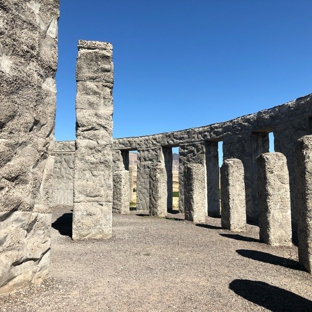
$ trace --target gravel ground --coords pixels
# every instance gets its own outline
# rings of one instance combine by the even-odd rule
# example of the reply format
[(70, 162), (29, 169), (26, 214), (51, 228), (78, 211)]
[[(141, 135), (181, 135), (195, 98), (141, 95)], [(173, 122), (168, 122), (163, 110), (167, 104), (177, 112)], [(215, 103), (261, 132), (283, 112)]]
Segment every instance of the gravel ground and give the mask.
[(51, 261), (50, 277), (42, 284), (17, 291), (11, 294), (0, 296), (0, 311), (192, 311), (312, 311), (312, 276), (303, 270), (297, 262), (297, 247), (272, 247), (258, 242), (258, 230), (256, 226), (248, 225), (248, 231), (243, 233), (234, 233), (220, 229), (220, 219), (207, 218), (207, 224), (199, 226), (183, 220), (179, 214), (170, 215), (167, 219), (154, 218), (143, 215), (138, 215), (134, 212), (130, 215), (113, 215), (113, 238), (107, 241), (93, 241), (73, 242), (70, 237), (72, 213), (69, 207), (58, 207), (53, 214)]

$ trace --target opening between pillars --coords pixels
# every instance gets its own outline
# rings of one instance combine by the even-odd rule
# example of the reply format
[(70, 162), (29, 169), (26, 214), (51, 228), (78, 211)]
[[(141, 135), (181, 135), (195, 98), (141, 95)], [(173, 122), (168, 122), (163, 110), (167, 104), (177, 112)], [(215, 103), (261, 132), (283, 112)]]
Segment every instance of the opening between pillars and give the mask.
[(164, 160), (167, 176), (167, 211), (172, 213), (179, 212), (179, 146), (173, 147), (163, 147)]
[(122, 154), (124, 166), (125, 170), (129, 170), (129, 199), (130, 211), (132, 211), (136, 210), (137, 204), (137, 159), (138, 153), (137, 155), (137, 150), (131, 150), (129, 151), (122, 151)]
[(220, 168), (222, 166), (223, 158), (223, 143), (222, 138), (218, 140), (208, 141), (205, 142), (206, 148), (206, 174), (207, 196), (207, 207), (208, 205), (207, 212), (208, 216), (213, 217), (220, 217), (221, 213), (221, 191)]

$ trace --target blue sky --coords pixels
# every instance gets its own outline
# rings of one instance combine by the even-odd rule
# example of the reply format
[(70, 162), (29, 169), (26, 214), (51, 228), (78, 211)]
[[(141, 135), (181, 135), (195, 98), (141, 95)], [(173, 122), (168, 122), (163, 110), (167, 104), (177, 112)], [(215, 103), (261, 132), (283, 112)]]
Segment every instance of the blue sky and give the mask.
[(116, 0), (112, 1), (96, 0), (61, 0), (61, 16), (59, 22), (59, 61), (57, 79), (58, 94), (57, 99), (56, 140), (75, 140), (75, 95), (76, 91), (75, 72), (78, 39), (105, 41), (111, 42), (114, 47), (115, 82), (114, 89), (114, 137), (136, 136), (178, 130), (220, 122), (281, 104), (312, 92), (311, 80), (312, 56), (312, 17), (312, 0), (128, 0)]

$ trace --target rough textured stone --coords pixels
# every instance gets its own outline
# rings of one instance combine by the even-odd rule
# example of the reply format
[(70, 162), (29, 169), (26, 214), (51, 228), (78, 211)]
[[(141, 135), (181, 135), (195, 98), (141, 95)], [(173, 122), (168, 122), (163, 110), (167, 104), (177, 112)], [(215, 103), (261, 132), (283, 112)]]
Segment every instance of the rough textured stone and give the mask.
[(0, 293), (9, 292), (17, 288), (25, 286), (31, 282), (38, 283), (47, 277), (49, 268), (50, 258), (50, 238), (51, 214), (43, 214), (18, 211), (14, 213), (0, 213), (1, 227), (1, 242), (0, 265)]
[(111, 43), (87, 41), (79, 41), (78, 46), (78, 54), (76, 72), (77, 83), (76, 112), (77, 119), (74, 185), (73, 240), (94, 239), (105, 239), (110, 237), (112, 233), (112, 222), (113, 180), (112, 174), (113, 168), (112, 141), (112, 132), (113, 124), (112, 120), (113, 108), (113, 100), (112, 96), (113, 80), (112, 46)]
[(193, 222), (197, 224), (201, 223), (205, 223), (206, 211), (207, 211), (206, 206), (207, 201), (205, 185), (205, 167), (200, 164), (188, 164), (185, 168), (185, 181), (184, 185), (185, 189), (184, 196), (185, 204), (184, 208), (185, 212), (185, 219)]
[(131, 166), (129, 169), (129, 201), (132, 201), (133, 197), (133, 184), (134, 178), (133, 179), (134, 171), (134, 170)]
[[(245, 171), (247, 218), (254, 221), (258, 221), (257, 186), (256, 180), (257, 170), (257, 165), (256, 158), (261, 154), (267, 152), (269, 147), (268, 136), (268, 132), (274, 132), (275, 142), (275, 151), (283, 153), (287, 158), (288, 169), (289, 168), (292, 204), (293, 227), (296, 228), (296, 206), (294, 203), (294, 194), (295, 186), (293, 161), (294, 157), (294, 147), (298, 138), (304, 135), (311, 133), (312, 128), (309, 116), (312, 116), (312, 95), (310, 94), (288, 103), (252, 114), (244, 116), (225, 122), (184, 130), (145, 136), (124, 138), (114, 140), (114, 148), (117, 150), (145, 150), (154, 149), (158, 147), (168, 147), (175, 146), (180, 148), (180, 189), (179, 208), (182, 213), (184, 210), (184, 188), (183, 184), (184, 160), (188, 158), (188, 146), (196, 145), (201, 146), (211, 142), (223, 141), (223, 153), (224, 159), (231, 158), (238, 158), (243, 162)], [(211, 190), (211, 186), (216, 184), (209, 178), (207, 179), (208, 191), (208, 213), (211, 206), (217, 210), (216, 193), (215, 189)], [(202, 163), (201, 156), (201, 152), (197, 151), (194, 157), (190, 154), (191, 162)], [(209, 164), (207, 159), (207, 178), (209, 174)], [(145, 192), (141, 199), (143, 203), (146, 195)], [(197, 159), (196, 154), (198, 154), (199, 159)]]
[(295, 156), (296, 187), (296, 200), (298, 215), (298, 244), (299, 262), (312, 274), (312, 135), (307, 135), (298, 140)]
[(149, 213), (151, 216), (166, 217), (167, 215), (167, 172), (165, 167), (159, 165), (151, 168), (150, 170), (149, 191)]
[[(184, 200), (185, 184), (187, 182), (185, 176), (185, 168), (190, 164), (200, 164), (205, 168), (206, 164), (205, 145), (203, 141), (203, 143), (196, 143), (184, 145), (180, 145), (179, 152), (179, 208), (180, 212), (184, 212), (185, 206)], [(203, 182), (201, 186), (206, 194), (207, 192), (207, 186), (206, 188), (207, 183)], [(206, 182), (206, 172), (200, 172), (204, 176), (202, 177)], [(204, 205), (207, 207), (207, 204)]]
[(127, 214), (130, 212), (129, 195), (129, 171), (125, 170), (121, 170), (123, 171), (115, 171), (113, 177), (114, 188), (113, 189), (113, 213)]
[(280, 153), (264, 153), (258, 157), (258, 192), (259, 214), (259, 218), (260, 240), (270, 245), (277, 246), (291, 246), (292, 242), (291, 215), (289, 185), (289, 178), (286, 160), (286, 157)]
[(221, 224), (222, 228), (227, 229), (233, 231), (246, 231), (246, 206), (245, 193), (244, 172), (244, 168), (242, 162), (238, 159), (232, 159), (226, 159), (223, 164), (221, 168), (221, 201), (222, 205), (221, 214)]
[(164, 159), (162, 149), (161, 147), (156, 147), (158, 148), (147, 150), (138, 150), (137, 179), (137, 210), (142, 211), (149, 211), (149, 179), (150, 169), (154, 166), (158, 164), (164, 165)]
[(97, 200), (96, 202), (80, 203), (75, 203), (73, 215), (73, 240), (99, 239), (109, 239), (112, 235), (112, 203), (98, 202)]
[(0, 61), (0, 212), (0, 239), (1, 243), (0, 262), (0, 292), (6, 292), (25, 285), (31, 282), (37, 282), (41, 280), (47, 275), (49, 265), (50, 233), (48, 229), (50, 220), (50, 210), (54, 157), (50, 155), (54, 148), (54, 131), (56, 100), (56, 90), (55, 75), (57, 64), (57, 22), (59, 15), (59, 1), (44, 0), (39, 2), (29, 1), (0, 1), (0, 34), (1, 38)]
[(54, 165), (53, 177), (53, 181), (52, 185), (53, 189), (52, 206), (64, 205), (73, 206), (73, 196), (74, 168), (75, 146), (75, 141), (61, 141), (55, 143), (55, 149), (53, 154), (55, 158)]

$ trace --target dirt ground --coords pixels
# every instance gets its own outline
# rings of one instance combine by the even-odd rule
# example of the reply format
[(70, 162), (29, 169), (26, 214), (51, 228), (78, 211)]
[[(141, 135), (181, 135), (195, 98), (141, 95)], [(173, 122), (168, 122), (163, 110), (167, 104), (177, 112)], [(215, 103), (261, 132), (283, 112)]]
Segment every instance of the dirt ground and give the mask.
[(155, 218), (133, 212), (129, 215), (113, 215), (113, 237), (106, 241), (93, 241), (73, 242), (71, 238), (71, 227), (72, 213), (70, 207), (58, 207), (53, 214), (51, 261), (50, 277), (42, 284), (17, 291), (11, 294), (0, 296), (0, 311), (177, 311), (312, 311), (312, 276), (303, 270), (297, 261), (297, 248), (273, 248), (258, 241), (258, 227), (248, 224), (248, 231), (243, 233), (234, 233), (220, 229), (220, 219), (208, 218), (206, 224), (198, 226), (183, 220), (180, 214), (169, 215), (167, 219)]

